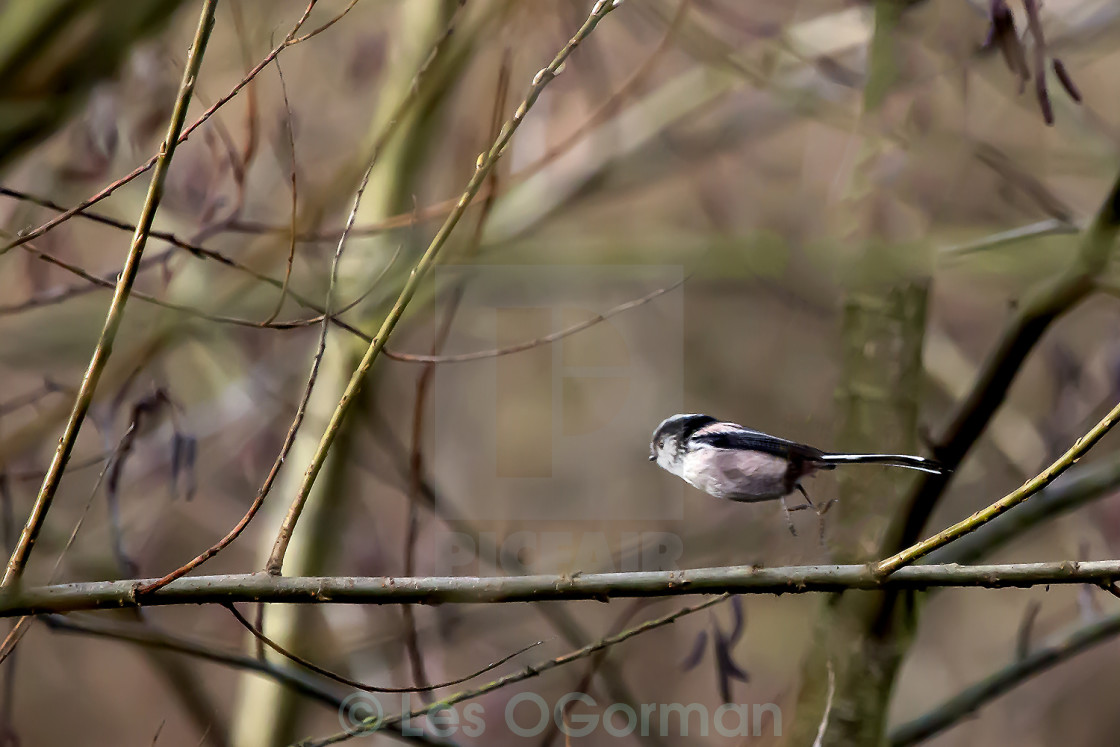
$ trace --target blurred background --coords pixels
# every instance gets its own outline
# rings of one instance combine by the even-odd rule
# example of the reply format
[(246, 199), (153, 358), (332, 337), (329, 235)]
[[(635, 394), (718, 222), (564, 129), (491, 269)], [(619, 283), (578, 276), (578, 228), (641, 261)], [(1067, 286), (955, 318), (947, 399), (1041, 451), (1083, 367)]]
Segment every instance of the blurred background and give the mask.
[[(875, 17), (871, 4), (835, 1), (631, 0), (602, 21), (531, 110), (388, 344), (394, 354), (508, 353), (428, 366), (396, 356), (379, 358), (319, 480), (283, 568), (287, 575), (484, 575), (832, 562), (846, 557), (808, 511), (796, 514), (793, 537), (777, 505), (719, 503), (647, 462), (651, 431), (673, 412), (703, 412), (826, 449), (853, 447), (844, 437), (845, 311), (866, 287), (918, 287), (920, 371), (908, 390), (913, 426), (903, 438), (883, 430), (858, 447), (919, 451), (967, 391), (1007, 319), (1031, 288), (1065, 270), (1116, 173), (1120, 115), (1112, 65), (1120, 51), (1120, 7), (1106, 0), (1049, 0), (1042, 10), (1047, 58), (1060, 57), (1084, 100), (1078, 105), (1050, 72), (1053, 126), (987, 38), (988, 2), (940, 0), (902, 4), (890, 32), (891, 74), (869, 74)], [(293, 39), (337, 20), (266, 67), (177, 150), (125, 323), (28, 571), (28, 583), (162, 576), (210, 546), (242, 517), (269, 472), (307, 383), (336, 247), (372, 148), (380, 153), (341, 258), (332, 307), (349, 326), (371, 336), (505, 120), (513, 114), (533, 78), (582, 24), (592, 3), (566, 0), (320, 0)], [(0, 5), (0, 221), (6, 242), (118, 180), (159, 150), (201, 4), (166, 0), (124, 6), (104, 0), (11, 0)], [(14, 744), (274, 745), (339, 729), (338, 708), (258, 674), (124, 639), (190, 642), (250, 657), (255, 643), (224, 609), (182, 607), (38, 620), (2, 667), (4, 741)], [(150, 178), (142, 174), (82, 215), (0, 256), (0, 457), (4, 537), (10, 546), (29, 510), (99, 333), (119, 269)], [(511, 696), (529, 690), (550, 703), (576, 689), (603, 703), (701, 703), (714, 712), (729, 686), (733, 702), (780, 706), (782, 736), (705, 737), (716, 744), (788, 744), (819, 596), (743, 597), (743, 628), (728, 650), (750, 681), (729, 681), (710, 650), (689, 656), (734, 623), (725, 604), (484, 699), (486, 733), (452, 735), (457, 744), (644, 743), (638, 736), (514, 736), (501, 718)], [(399, 686), (453, 679), (540, 639), (545, 643), (497, 670), (512, 671), (679, 606), (676, 601), (481, 606), (269, 608), (264, 630), (310, 660), (368, 683)], [(1054, 324), (1025, 365), (1000, 412), (961, 468), (927, 528), (952, 523), (1035, 475), (1114, 404), (1120, 387), (1119, 306), (1107, 272), (1100, 293)], [(1063, 587), (1005, 591), (949, 590), (928, 596), (889, 704), (889, 724), (901, 724), (1013, 660), (1026, 614), (1035, 640), (1113, 609), (1113, 597)], [(1113, 640), (1014, 690), (928, 744), (1114, 744), (1120, 652)], [(301, 430), (265, 506), (243, 535), (201, 573), (260, 570), (309, 457), (366, 343), (334, 324)], [(1078, 469), (1112, 470), (1090, 500), (984, 557), (999, 562), (1114, 558), (1120, 538), (1118, 441), (1108, 437)], [(187, 122), (227, 94), (299, 21), (304, 2), (222, 2)], [(911, 478), (903, 474), (893, 490), (868, 495), (873, 539)], [(828, 473), (807, 485), (817, 503), (840, 495)], [(450, 24), (454, 28), (419, 79), (415, 74)], [(610, 318), (550, 343), (548, 336), (594, 320)], [(318, 687), (341, 699), (351, 689), (322, 679)], [(379, 696), (391, 713), (401, 697)]]

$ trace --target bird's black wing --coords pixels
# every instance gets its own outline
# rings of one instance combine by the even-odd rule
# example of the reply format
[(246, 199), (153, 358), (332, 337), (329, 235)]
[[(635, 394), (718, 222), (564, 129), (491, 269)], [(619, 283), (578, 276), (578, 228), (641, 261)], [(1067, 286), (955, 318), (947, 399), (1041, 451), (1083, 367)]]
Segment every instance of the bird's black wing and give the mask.
[(819, 450), (806, 445), (779, 438), (757, 431), (740, 427), (728, 427), (728, 424), (718, 423), (698, 430), (692, 437), (692, 441), (718, 448), (740, 450), (752, 450), (784, 458), (799, 458), (812, 461), (818, 460), (824, 453)]

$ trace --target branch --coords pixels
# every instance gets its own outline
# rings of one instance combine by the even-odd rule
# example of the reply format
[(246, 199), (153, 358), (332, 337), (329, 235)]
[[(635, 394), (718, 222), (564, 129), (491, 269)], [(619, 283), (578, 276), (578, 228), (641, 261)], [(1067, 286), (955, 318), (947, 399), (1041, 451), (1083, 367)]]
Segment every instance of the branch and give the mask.
[(1077, 225), (1068, 221), (1056, 218), (1051, 218), (1039, 222), (989, 235), (973, 240), (943, 247), (938, 250), (941, 255), (959, 256), (1001, 247), (1028, 239), (1056, 235), (1063, 235), (1079, 233), (1079, 229)]
[(1033, 676), (1069, 659), (1093, 646), (1110, 639), (1120, 633), (1120, 614), (1115, 614), (1086, 625), (1079, 626), (1003, 669), (967, 688), (930, 711), (893, 729), (889, 736), (890, 747), (903, 747), (919, 743), (949, 728), (987, 703), (1021, 684)]
[(214, 21), (217, 0), (205, 0), (183, 75), (166, 136), (161, 147), (137, 227), (96, 347), (76, 397), (72, 411), (24, 528), (7, 565), (1, 585), (7, 587), (18, 582), (58, 487), (64, 470), (93, 397), (94, 392), (108, 360), (138, 268), (163, 190), (165, 179), (185, 120), (188, 107)]
[(429, 269), (434, 263), (448, 238), (507, 146), (513, 134), (545, 88), (556, 76), (571, 53), (594, 29), (601, 20), (618, 5), (618, 0), (598, 0), (583, 25), (549, 64), (537, 73), (527, 95), (510, 120), (506, 122), (489, 152), (479, 155), (474, 172), (459, 200), (410, 274), (400, 294), (350, 379), (315, 452), (277, 537), (273, 552), (266, 566), (268, 573), (281, 573), (285, 550), (316, 478), (363, 381)]
[(876, 569), (878, 573), (888, 574), (961, 537), (972, 532), (1040, 491), (1087, 453), (1120, 419), (1120, 402), (1101, 421), (1044, 471), (1001, 499), (952, 526), (878, 563)]
[(925, 589), (936, 587), (1019, 588), (1051, 584), (1101, 583), (1120, 579), (1120, 560), (1079, 562), (1073, 561), (964, 566), (955, 564), (907, 566), (885, 578), (869, 565), (814, 565), (777, 567), (731, 566), (672, 571), (502, 577), (283, 577), (265, 573), (183, 577), (150, 594), (137, 595), (138, 588), (156, 579), (133, 579), (53, 585), (0, 592), (0, 617), (98, 609), (195, 604), (228, 604), (245, 602), (313, 604), (385, 604), (500, 603), (561, 600), (608, 600), (612, 598), (655, 597), (713, 594), (774, 594), (889, 589)]

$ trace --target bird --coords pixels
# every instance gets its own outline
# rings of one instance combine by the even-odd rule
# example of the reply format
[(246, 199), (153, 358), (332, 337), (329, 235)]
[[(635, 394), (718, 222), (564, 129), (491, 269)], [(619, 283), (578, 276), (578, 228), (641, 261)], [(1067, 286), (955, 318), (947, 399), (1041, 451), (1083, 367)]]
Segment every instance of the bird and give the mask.
[[(898, 454), (859, 454), (828, 452), (808, 445), (776, 437), (704, 414), (676, 414), (662, 421), (654, 431), (650, 445), (649, 460), (695, 487), (717, 498), (740, 502), (782, 501), (785, 512), (815, 507), (800, 482), (818, 471), (851, 464), (877, 464), (939, 474), (949, 471), (935, 460), (917, 456)], [(789, 508), (784, 499), (796, 490), (803, 495), (808, 504)]]

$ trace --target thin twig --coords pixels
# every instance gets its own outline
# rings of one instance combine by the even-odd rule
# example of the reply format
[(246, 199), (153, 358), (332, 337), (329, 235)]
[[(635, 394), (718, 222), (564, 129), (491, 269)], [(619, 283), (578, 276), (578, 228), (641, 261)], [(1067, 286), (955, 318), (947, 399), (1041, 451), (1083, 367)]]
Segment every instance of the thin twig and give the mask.
[(818, 729), (816, 737), (813, 743), (813, 747), (822, 747), (825, 734), (826, 734), (833, 704), (833, 700), (835, 692), (835, 674), (831, 660), (827, 661), (828, 683), (826, 700), (824, 712)]
[(204, 0), (202, 12), (185, 68), (166, 136), (161, 147), (135, 233), (96, 347), (78, 392), (74, 406), (30, 514), (6, 568), (1, 586), (8, 587), (18, 582), (58, 487), (65, 467), (111, 351), (156, 211), (159, 204), (171, 159), (174, 154), (210, 34), (213, 27), (217, 0)]
[(282, 309), (288, 292), (296, 247), (298, 204), (297, 177), (297, 161), (291, 109), (287, 92), (286, 84), (279, 59), (276, 59), (276, 69), (280, 81), (282, 95), (286, 113), (285, 122), (291, 161), (289, 177), (291, 189), (290, 229), (289, 248), (283, 282), (280, 295), (275, 308), (271, 315), (266, 319), (266, 323), (273, 322)]
[[(211, 259), (279, 289), (283, 286), (282, 281), (259, 272), (219, 252), (182, 239), (170, 232), (151, 230), (148, 238), (157, 238), (170, 244), (175, 248), (184, 250), (201, 259)], [(54, 303), (97, 289), (89, 285), (48, 291), (45, 296), (16, 305), (0, 306), (0, 313), (13, 313), (38, 306)], [(0, 186), (0, 195), (12, 197), (60, 212), (66, 210), (59, 205), (45, 198)], [(95, 286), (114, 287), (109, 278), (99, 282), (80, 269), (39, 250), (33, 253), (70, 272), (86, 279)], [(135, 225), (95, 212), (81, 212), (78, 217), (122, 230), (136, 231)], [(160, 265), (170, 256), (172, 250), (165, 250), (159, 254), (145, 258), (141, 264), (141, 270)], [(288, 295), (303, 307), (323, 314), (325, 309), (291, 290)], [(361, 337), (361, 333), (345, 324), (335, 322), (348, 331)], [(183, 310), (187, 307), (172, 307)], [(260, 322), (251, 322), (259, 327)]]
[[(164, 300), (134, 289), (129, 296), (133, 299), (210, 322), (257, 329), (290, 330), (320, 324), (326, 317), (326, 309), (299, 297), (292, 291), (288, 295), (303, 305), (319, 312), (318, 316), (279, 322), (269, 322), (214, 314), (194, 307)], [(115, 288), (115, 283), (109, 279), (93, 275), (79, 266), (62, 259), (25, 242), (20, 248), (46, 262), (61, 268), (89, 282), (92, 286), (110, 289)], [(334, 314), (331, 320), (335, 325), (366, 341), (372, 338), (337, 317), (360, 303), (372, 290), (395, 260), (395, 253), (393, 258), (367, 291)], [(9, 307), (0, 307), (0, 314), (31, 308), (61, 301), (78, 293), (63, 296), (54, 296), (46, 300), (35, 300)], [(281, 288), (281, 282), (260, 274), (257, 278)], [(165, 258), (169, 252), (164, 251), (158, 258)]]
[(430, 355), (403, 353), (384, 349), (383, 352), (386, 357), (399, 362), (434, 364), (469, 362), (513, 354), (556, 342), (564, 338), (592, 327), (618, 314), (641, 306), (681, 286), (691, 276), (686, 276), (680, 280), (651, 292), (641, 297), (618, 305), (578, 323), (541, 337), (499, 348), (457, 354), (439, 355)]
[(519, 649), (487, 665), (483, 668), (461, 677), (440, 683), (425, 685), (421, 687), (406, 687), (400, 688), (375, 686), (345, 677), (315, 664), (304, 658), (297, 655), (283, 647), (267, 636), (240, 613), (234, 605), (224, 605), (244, 628), (265, 645), (291, 661), (329, 679), (365, 692), (398, 693), (428, 692), (460, 684), (493, 670), (532, 648), (541, 645), (544, 641), (537, 641)]
[[(162, 155), (158, 154), (120, 179), (108, 185), (96, 194), (36, 228), (21, 232), (17, 238), (0, 248), (0, 255), (23, 243), (37, 238), (90, 207), (108, 197), (121, 187), (129, 183), (155, 166)], [(293, 28), (281, 43), (274, 48), (225, 95), (219, 99), (179, 135), (176, 143), (182, 143), (217, 111), (235, 96), (287, 47), (297, 43), (295, 36), (319, 0), (309, 0), (308, 4)]]
[(643, 633), (668, 625), (685, 616), (725, 601), (730, 596), (724, 594), (697, 604), (686, 607), (659, 618), (651, 620), (612, 636), (607, 637), (565, 655), (530, 666), (523, 671), (505, 676), (474, 690), (461, 692), (412, 712), (382, 719), (373, 719), (351, 730), (334, 735), (321, 740), (307, 740), (299, 744), (303, 747), (322, 747), (344, 741), (356, 736), (366, 736), (387, 727), (393, 727), (405, 721), (412, 721), (432, 712), (444, 709), (463, 701), (476, 698), (494, 691), (539, 675), (550, 670), (590, 656), (599, 651), (625, 641)]

